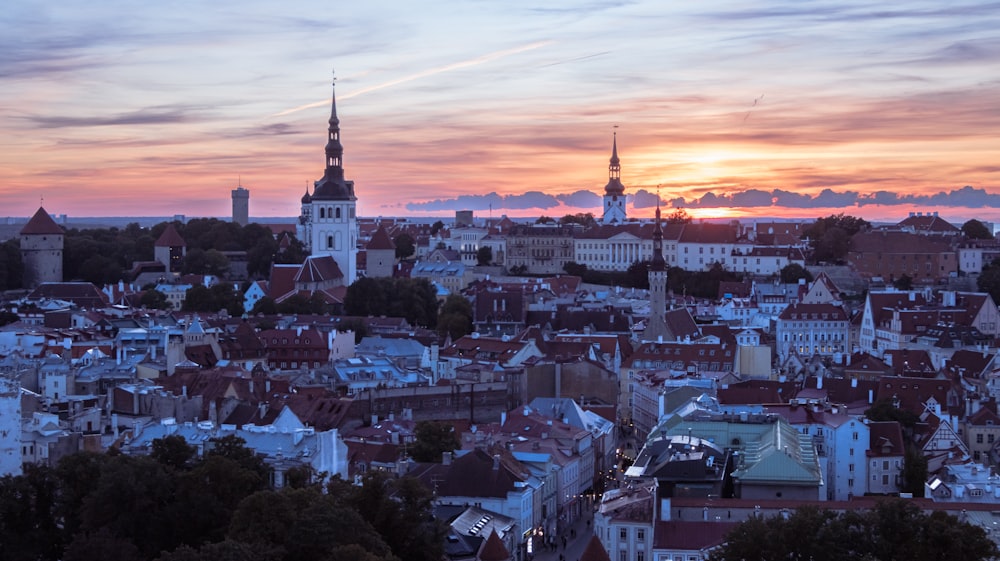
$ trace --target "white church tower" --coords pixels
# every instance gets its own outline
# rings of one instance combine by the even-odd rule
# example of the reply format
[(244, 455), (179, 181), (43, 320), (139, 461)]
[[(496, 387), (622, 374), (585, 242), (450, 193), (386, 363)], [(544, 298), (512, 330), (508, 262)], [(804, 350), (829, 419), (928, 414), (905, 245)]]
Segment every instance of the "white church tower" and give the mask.
[(354, 191), (354, 182), (344, 178), (343, 159), (343, 147), (340, 140), (340, 129), (336, 109), (336, 99), (334, 90), (331, 116), (329, 120), (328, 141), (325, 148), (326, 164), (324, 176), (314, 184), (313, 194), (303, 196), (299, 230), (301, 239), (312, 256), (329, 255), (334, 259), (342, 272), (344, 285), (351, 285), (357, 278), (357, 254), (358, 226), (356, 214), (356, 197)]
[(626, 197), (624, 193), (624, 186), (620, 180), (620, 163), (617, 151), (616, 133), (614, 133), (612, 154), (610, 159), (609, 168), (609, 180), (605, 188), (603, 215), (602, 224), (620, 224), (625, 222), (627, 217), (626, 210)]

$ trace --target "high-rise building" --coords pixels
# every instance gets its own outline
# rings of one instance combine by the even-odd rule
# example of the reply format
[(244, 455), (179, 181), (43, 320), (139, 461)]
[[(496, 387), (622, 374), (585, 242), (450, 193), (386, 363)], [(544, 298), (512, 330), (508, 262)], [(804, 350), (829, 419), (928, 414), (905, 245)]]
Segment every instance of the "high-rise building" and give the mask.
[(244, 227), (249, 223), (249, 203), (250, 191), (239, 185), (236, 189), (231, 191), (232, 203), (232, 222)]
[(344, 178), (343, 157), (343, 147), (340, 140), (340, 125), (336, 109), (335, 90), (332, 97), (332, 108), (328, 131), (328, 140), (325, 148), (326, 164), (323, 177), (314, 183), (313, 194), (306, 193), (301, 199), (302, 209), (298, 231), (299, 238), (313, 257), (328, 255), (333, 258), (343, 275), (343, 283), (348, 286), (357, 279), (357, 246), (359, 234), (356, 212), (357, 198), (354, 191), (354, 182)]
[(623, 223), (627, 220), (625, 188), (620, 179), (620, 162), (617, 151), (617, 144), (616, 133), (614, 133), (613, 140), (613, 147), (609, 165), (609, 180), (605, 188), (605, 194), (603, 198), (604, 205), (602, 222), (605, 224), (618, 224)]

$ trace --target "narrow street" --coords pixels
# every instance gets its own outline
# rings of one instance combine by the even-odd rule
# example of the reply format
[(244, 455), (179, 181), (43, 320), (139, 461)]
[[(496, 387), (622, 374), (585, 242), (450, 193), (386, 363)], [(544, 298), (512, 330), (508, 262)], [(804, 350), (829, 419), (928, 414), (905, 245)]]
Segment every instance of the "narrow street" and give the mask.
[[(593, 510), (588, 508), (584, 515), (563, 535), (558, 538), (558, 547), (554, 550), (546, 550), (536, 551), (532, 559), (536, 561), (578, 561), (582, 555), (594, 531), (593, 524)], [(566, 538), (566, 546), (562, 547), (562, 538)]]

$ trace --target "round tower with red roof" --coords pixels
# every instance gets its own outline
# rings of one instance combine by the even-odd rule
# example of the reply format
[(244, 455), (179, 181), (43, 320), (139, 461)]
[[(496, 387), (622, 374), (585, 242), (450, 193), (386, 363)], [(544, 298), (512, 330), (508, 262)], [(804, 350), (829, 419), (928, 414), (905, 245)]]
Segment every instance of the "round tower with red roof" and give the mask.
[(64, 231), (41, 206), (20, 232), (20, 248), (24, 269), (23, 288), (32, 289), (45, 282), (63, 282), (63, 263)]

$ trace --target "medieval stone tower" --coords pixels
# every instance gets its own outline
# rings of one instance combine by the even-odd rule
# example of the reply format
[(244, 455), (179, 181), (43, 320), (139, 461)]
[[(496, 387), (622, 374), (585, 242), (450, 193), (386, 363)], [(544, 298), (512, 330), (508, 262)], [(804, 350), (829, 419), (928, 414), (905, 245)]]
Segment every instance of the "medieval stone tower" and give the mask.
[(45, 282), (63, 282), (63, 263), (64, 231), (41, 206), (20, 232), (20, 247), (24, 269), (24, 277), (23, 282), (24, 288), (31, 289)]

